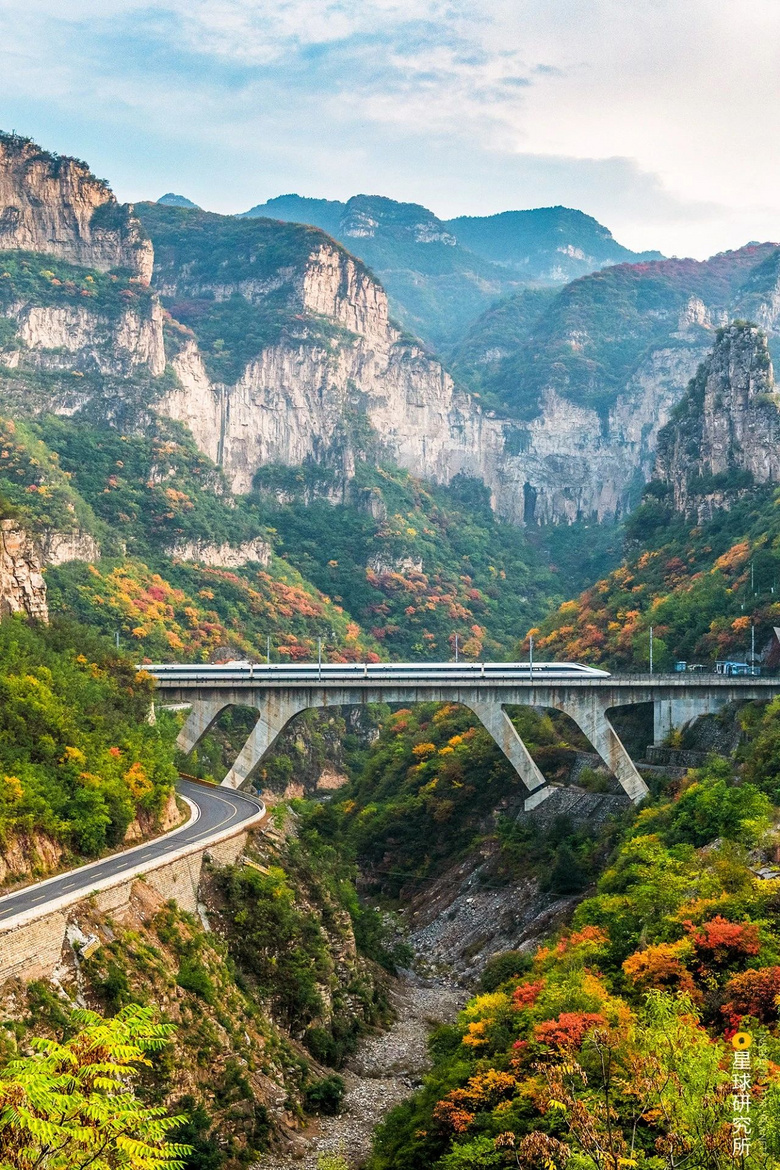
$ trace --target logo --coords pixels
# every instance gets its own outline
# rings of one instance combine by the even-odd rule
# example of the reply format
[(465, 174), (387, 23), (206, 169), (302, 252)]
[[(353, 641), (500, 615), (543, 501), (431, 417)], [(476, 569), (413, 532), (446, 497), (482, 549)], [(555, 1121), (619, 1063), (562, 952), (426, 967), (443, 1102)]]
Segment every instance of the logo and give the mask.
[(752, 1036), (746, 1032), (736, 1032), (732, 1038), (731, 1044), (735, 1050), (746, 1050), (752, 1045)]

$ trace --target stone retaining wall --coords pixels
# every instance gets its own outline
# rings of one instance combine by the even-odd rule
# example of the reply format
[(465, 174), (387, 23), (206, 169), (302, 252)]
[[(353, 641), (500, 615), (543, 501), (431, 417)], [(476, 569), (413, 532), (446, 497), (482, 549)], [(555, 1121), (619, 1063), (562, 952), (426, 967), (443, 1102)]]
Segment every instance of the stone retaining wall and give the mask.
[(22, 978), (25, 982), (51, 977), (60, 961), (68, 921), (79, 905), (89, 900), (100, 913), (119, 913), (129, 907), (135, 884), (142, 881), (165, 900), (174, 900), (184, 911), (197, 912), (198, 890), (204, 858), (219, 866), (229, 865), (236, 861), (245, 847), (249, 827), (261, 821), (265, 813), (259, 810), (257, 819), (228, 831), (214, 841), (191, 844), (153, 861), (144, 873), (132, 872), (118, 875), (106, 881), (98, 891), (77, 894), (64, 905), (62, 900), (48, 908), (42, 907), (38, 916), (29, 911), (0, 924), (0, 984), (9, 978)]

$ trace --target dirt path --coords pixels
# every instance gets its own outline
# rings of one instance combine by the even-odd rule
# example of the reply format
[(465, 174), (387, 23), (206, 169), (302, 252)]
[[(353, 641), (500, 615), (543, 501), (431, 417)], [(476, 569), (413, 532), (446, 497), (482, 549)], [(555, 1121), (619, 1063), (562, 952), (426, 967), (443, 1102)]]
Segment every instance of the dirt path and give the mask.
[(342, 1075), (347, 1086), (341, 1114), (331, 1118), (323, 1118), (304, 1132), (307, 1148), (302, 1157), (267, 1155), (252, 1170), (315, 1170), (318, 1156), (323, 1153), (341, 1154), (352, 1167), (359, 1167), (370, 1154), (373, 1131), (384, 1115), (394, 1106), (409, 1096), (419, 1084), (427, 1065), (427, 1037), (432, 1024), (452, 1019), (465, 1000), (465, 992), (451, 987), (417, 987), (406, 983), (394, 997), (397, 1016), (397, 1022), (384, 1033), (364, 1039)]

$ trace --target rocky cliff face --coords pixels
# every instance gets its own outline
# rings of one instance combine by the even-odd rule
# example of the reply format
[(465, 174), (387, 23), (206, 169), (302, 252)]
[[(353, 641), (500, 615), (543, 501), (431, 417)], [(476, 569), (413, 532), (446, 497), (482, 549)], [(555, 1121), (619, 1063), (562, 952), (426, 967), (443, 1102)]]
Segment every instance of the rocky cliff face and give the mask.
[(15, 613), (23, 613), (36, 620), (49, 622), (46, 583), (41, 571), (48, 566), (55, 566), (79, 560), (92, 562), (100, 558), (100, 549), (94, 537), (89, 533), (80, 531), (64, 532), (45, 530), (33, 536), (11, 519), (0, 520), (0, 619)]
[(40, 553), (32, 539), (11, 520), (2, 520), (0, 524), (0, 619), (15, 613), (25, 613), (30, 617), (44, 622), (48, 622), (48, 609), (46, 599), (46, 586), (42, 575)]
[[(87, 405), (113, 418), (107, 379), (145, 378), (151, 403), (161, 391), (167, 353), (161, 300), (186, 329), (172, 330), (167, 359), (176, 379), (157, 402), (161, 412), (189, 426), (202, 450), (222, 466), (235, 492), (247, 492), (258, 469), (272, 462), (295, 466), (310, 460), (334, 469), (340, 498), (359, 458), (379, 445), (387, 456), (418, 476), (444, 484), (460, 473), (484, 480), (498, 514), (516, 523), (570, 522), (580, 518), (609, 518), (627, 511), (634, 489), (651, 474), (657, 435), (737, 301), (773, 323), (780, 312), (777, 248), (767, 245), (716, 258), (707, 266), (686, 262), (616, 267), (570, 286), (544, 314), (545, 328), (534, 328), (523, 369), (505, 373), (518, 392), (501, 392), (511, 411), (491, 410), (456, 384), (440, 363), (392, 324), (385, 291), (361, 263), (319, 230), (262, 219), (236, 219), (188, 209), (143, 205), (139, 210), (155, 244), (154, 293), (131, 281), (98, 288), (38, 272), (43, 294), (26, 292), (25, 274), (0, 303), (14, 330), (10, 341), (0, 336), (8, 399), (21, 408), (72, 412)], [(0, 138), (0, 208), (7, 207), (5, 247), (28, 247), (102, 268), (120, 262), (147, 276), (152, 255), (135, 220), (80, 163), (44, 154), (27, 141)], [(58, 381), (35, 382), (36, 373), (66, 375)]]
[(655, 478), (670, 487), (676, 511), (695, 512), (700, 521), (708, 519), (718, 508), (726, 507), (745, 488), (780, 481), (780, 396), (776, 393), (773, 372), (765, 333), (756, 326), (736, 323), (720, 332), (711, 355), (698, 371), (668, 426), (660, 433)]
[(220, 545), (199, 540), (182, 541), (170, 548), (167, 554), (174, 560), (196, 563), (212, 567), (239, 568), (251, 563), (258, 563), (266, 567), (271, 561), (271, 547), (265, 540), (258, 538), (235, 546), (225, 543)]
[(179, 385), (161, 400), (160, 410), (190, 427), (201, 449), (222, 466), (236, 492), (248, 491), (257, 469), (271, 462), (294, 465), (310, 460), (326, 463), (348, 481), (358, 453), (353, 430), (363, 416), (391, 459), (420, 476), (444, 484), (460, 473), (482, 479), (490, 489), (495, 510), (513, 522), (570, 522), (582, 516), (610, 517), (625, 511), (633, 483), (651, 472), (655, 436), (704, 351), (655, 353), (619, 397), (606, 423), (594, 409), (579, 407), (553, 390), (543, 395), (540, 414), (528, 424), (501, 418), (482, 409), (475, 398), (457, 389), (451, 377), (423, 348), (405, 339), (389, 320), (387, 298), (381, 286), (343, 251), (323, 241), (312, 252), (297, 282), (302, 313), (339, 323), (350, 336), (285, 338), (253, 358), (233, 385), (211, 380), (197, 342), (189, 339), (172, 361)]
[(98, 309), (79, 305), (56, 306), (19, 301), (8, 307), (6, 316), (17, 323), (16, 336), (3, 355), (2, 360), (7, 369), (31, 368), (44, 371), (70, 370), (91, 371), (104, 375), (125, 376), (141, 369), (158, 378), (164, 371), (166, 363), (162, 329), (162, 309), (157, 301), (150, 302), (148, 311), (125, 310), (117, 316), (110, 316)]
[(104, 271), (115, 268), (127, 268), (146, 282), (152, 278), (153, 252), (129, 206), (119, 205), (107, 185), (93, 176), (86, 165), (78, 160), (49, 154), (27, 139), (3, 134), (0, 138), (0, 250), (18, 250), (48, 253), (75, 264)]

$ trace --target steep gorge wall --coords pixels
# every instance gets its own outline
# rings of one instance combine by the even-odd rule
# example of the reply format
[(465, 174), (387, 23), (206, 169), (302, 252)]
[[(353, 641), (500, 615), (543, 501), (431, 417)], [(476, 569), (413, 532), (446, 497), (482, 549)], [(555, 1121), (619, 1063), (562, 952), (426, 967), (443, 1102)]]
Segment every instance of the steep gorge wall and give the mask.
[(48, 621), (48, 608), (46, 598), (46, 588), (41, 569), (40, 552), (28, 534), (17, 527), (13, 520), (0, 521), (0, 619), (15, 613), (24, 613), (30, 617), (44, 622)]
[[(479, 478), (489, 487), (494, 510), (512, 522), (571, 522), (579, 518), (609, 518), (627, 511), (634, 488), (651, 474), (657, 434), (709, 346), (716, 322), (706, 304), (693, 300), (679, 321), (674, 343), (652, 349), (605, 414), (576, 402), (552, 381), (541, 389), (539, 412), (528, 422), (499, 417), (457, 386), (439, 362), (390, 322), (386, 292), (363, 265), (314, 228), (281, 245), (273, 227), (266, 222), (263, 247), (282, 258), (256, 264), (245, 239), (219, 243), (211, 259), (199, 233), (190, 245), (195, 267), (185, 260), (186, 223), (173, 245), (167, 245), (155, 276), (159, 295), (222, 304), (237, 295), (264, 312), (268, 296), (285, 297), (288, 326), (246, 363), (235, 382), (215, 380), (193, 334), (167, 353), (178, 383), (156, 402), (158, 410), (190, 427), (200, 448), (222, 467), (235, 492), (248, 492), (257, 469), (271, 462), (294, 466), (310, 460), (332, 467), (341, 486), (350, 480), (369, 431), (391, 459), (422, 478), (445, 484), (460, 473)], [(161, 379), (167, 366), (163, 311), (157, 295), (133, 285), (119, 306), (97, 299), (55, 304), (20, 299), (3, 308), (16, 330), (0, 356), (7, 375), (5, 397), (12, 409), (73, 413), (86, 405), (112, 419), (118, 387), (107, 390), (99, 379)], [(131, 208), (118, 206), (107, 186), (78, 161), (49, 155), (25, 140), (0, 136), (0, 249), (30, 249), (96, 268), (125, 267), (147, 281), (152, 274), (153, 250)], [(67, 377), (30, 391), (30, 374), (85, 374), (85, 380)], [(229, 217), (210, 216), (202, 227), (206, 233), (232, 230)], [(755, 295), (772, 315), (761, 278)], [(564, 342), (576, 348), (580, 343), (574, 334)], [(150, 382), (149, 403), (158, 396)]]
[(660, 433), (654, 478), (669, 488), (677, 512), (695, 512), (700, 522), (710, 518), (716, 510), (726, 507), (742, 491), (752, 486), (780, 482), (780, 394), (776, 393), (773, 369), (765, 333), (755, 325), (735, 324), (721, 331), (711, 354), (694, 379), (667, 427)]
[(330, 464), (349, 479), (356, 458), (349, 428), (362, 413), (390, 457), (415, 474), (444, 484), (460, 473), (481, 478), (490, 489), (495, 510), (510, 521), (567, 522), (594, 515), (602, 519), (624, 511), (637, 476), (647, 478), (651, 469), (655, 436), (700, 360), (699, 350), (655, 354), (618, 400), (605, 423), (594, 410), (580, 407), (551, 390), (543, 396), (541, 414), (528, 424), (502, 419), (482, 409), (476, 399), (458, 390), (449, 374), (424, 349), (402, 336), (389, 320), (385, 291), (343, 252), (322, 244), (313, 252), (300, 281), (301, 307), (306, 313), (331, 319), (350, 332), (329, 338), (286, 339), (261, 351), (232, 386), (210, 380), (196, 341), (188, 340), (171, 362), (180, 384), (159, 403), (159, 410), (189, 426), (202, 450), (222, 466), (235, 492), (248, 492), (257, 469), (270, 462), (296, 466), (309, 459)]

